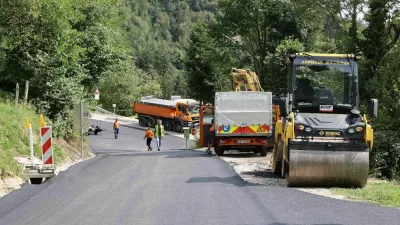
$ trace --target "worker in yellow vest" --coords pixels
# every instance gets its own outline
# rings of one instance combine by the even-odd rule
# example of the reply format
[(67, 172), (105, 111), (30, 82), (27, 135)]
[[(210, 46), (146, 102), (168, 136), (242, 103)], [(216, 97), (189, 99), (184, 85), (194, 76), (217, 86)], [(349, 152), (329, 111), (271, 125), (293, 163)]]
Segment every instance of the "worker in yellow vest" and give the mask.
[(155, 136), (156, 138), (158, 151), (160, 151), (161, 146), (162, 142), (162, 139), (164, 135), (164, 127), (161, 122), (161, 120), (159, 120), (158, 119), (157, 124), (155, 127)]

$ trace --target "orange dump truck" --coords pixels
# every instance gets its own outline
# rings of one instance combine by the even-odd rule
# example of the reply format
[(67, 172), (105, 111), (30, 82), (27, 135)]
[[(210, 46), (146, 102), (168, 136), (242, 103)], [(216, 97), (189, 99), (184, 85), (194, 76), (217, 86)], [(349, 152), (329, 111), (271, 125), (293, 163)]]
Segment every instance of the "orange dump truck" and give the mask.
[(179, 102), (170, 100), (166, 100), (154, 98), (147, 98), (145, 97), (138, 101), (133, 104), (133, 111), (138, 114), (138, 117), (140, 126), (154, 127), (158, 119), (162, 120), (165, 130), (170, 131), (183, 132), (183, 127), (188, 127), (192, 128), (198, 126), (199, 120), (199, 110), (197, 104), (191, 104), (188, 102)]

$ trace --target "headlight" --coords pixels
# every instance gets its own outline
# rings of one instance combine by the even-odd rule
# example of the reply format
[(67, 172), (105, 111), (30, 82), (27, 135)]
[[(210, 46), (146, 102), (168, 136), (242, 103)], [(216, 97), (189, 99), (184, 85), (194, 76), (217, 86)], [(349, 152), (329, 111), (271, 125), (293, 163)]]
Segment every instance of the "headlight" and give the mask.
[(362, 132), (363, 131), (363, 127), (356, 127), (356, 131), (358, 132)]
[(353, 128), (349, 128), (348, 131), (348, 133), (353, 134), (355, 131), (355, 129)]
[(306, 127), (305, 130), (307, 132), (312, 132), (313, 129), (310, 127)]
[(302, 125), (298, 125), (297, 128), (298, 130), (302, 131), (304, 128), (304, 126)]

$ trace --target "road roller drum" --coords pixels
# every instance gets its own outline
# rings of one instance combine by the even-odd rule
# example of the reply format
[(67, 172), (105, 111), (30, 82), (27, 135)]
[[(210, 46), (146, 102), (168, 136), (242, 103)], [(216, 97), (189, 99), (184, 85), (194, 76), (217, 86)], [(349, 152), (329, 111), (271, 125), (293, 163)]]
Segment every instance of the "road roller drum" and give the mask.
[(288, 186), (299, 186), (354, 187), (363, 187), (366, 185), (369, 171), (369, 150), (367, 145), (362, 143), (357, 144), (343, 143), (309, 143), (300, 141), (295, 144), (297, 142), (292, 141), (289, 150), (289, 173), (286, 175), (286, 179)]

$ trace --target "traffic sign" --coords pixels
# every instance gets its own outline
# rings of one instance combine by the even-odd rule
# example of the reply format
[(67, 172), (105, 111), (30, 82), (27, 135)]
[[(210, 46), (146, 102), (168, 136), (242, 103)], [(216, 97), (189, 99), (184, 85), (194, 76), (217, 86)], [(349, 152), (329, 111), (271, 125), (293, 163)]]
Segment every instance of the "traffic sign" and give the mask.
[[(74, 109), (74, 129), (79, 130), (81, 129), (80, 125), (81, 121), (80, 122), (81, 117), (81, 113), (80, 104), (77, 104)], [(82, 102), (83, 111), (82, 109), (83, 124), (84, 130), (88, 130), (89, 128), (89, 118), (91, 118), (91, 116), (88, 110), (84, 104)]]
[(94, 94), (95, 96), (95, 100), (99, 100), (100, 93), (98, 89), (96, 89)]
[(47, 127), (41, 127), (40, 131), (41, 139), (42, 158), (43, 164), (48, 165), (53, 165), (53, 154), (52, 135), (52, 130), (50, 126), (45, 126)]
[(257, 130), (257, 132), (265, 132), (265, 129), (260, 125)]

